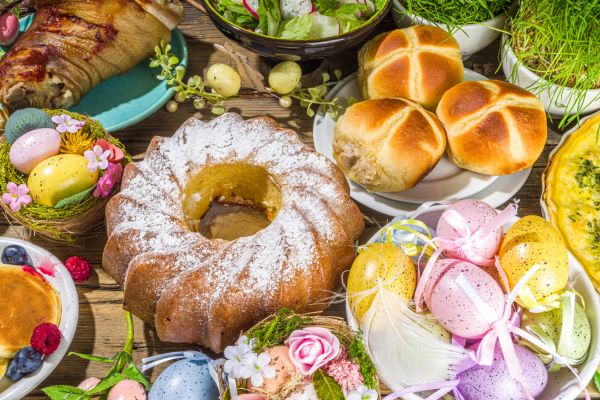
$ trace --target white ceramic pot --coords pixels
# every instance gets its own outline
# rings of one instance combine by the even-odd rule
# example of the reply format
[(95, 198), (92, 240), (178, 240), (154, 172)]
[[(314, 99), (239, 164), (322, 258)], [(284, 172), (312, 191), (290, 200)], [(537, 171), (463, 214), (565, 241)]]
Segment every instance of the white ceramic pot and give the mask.
[[(584, 362), (575, 366), (583, 383), (587, 385), (592, 379), (600, 362), (600, 342), (599, 338), (600, 326), (600, 305), (598, 301), (598, 296), (583, 267), (572, 254), (568, 253), (569, 271), (569, 281), (574, 281), (573, 287), (581, 294), (585, 302), (585, 312), (590, 324), (592, 336), (587, 358)], [(557, 372), (548, 374), (548, 383), (545, 389), (536, 400), (575, 400), (581, 393), (583, 389), (577, 380), (567, 368), (562, 368)], [(435, 228), (442, 214), (448, 206), (440, 206), (433, 209), (429, 209), (419, 215), (418, 220), (422, 221), (429, 227)], [(346, 308), (348, 324), (353, 329), (359, 329), (358, 321), (354, 318), (346, 300)], [(402, 400), (423, 400), (431, 393), (416, 393), (402, 396)], [(520, 219), (514, 216), (510, 221), (503, 225), (504, 233)], [(367, 243), (380, 242), (380, 230)]]
[[(490, 45), (498, 37), (499, 32), (491, 28), (502, 29), (506, 18), (505, 14), (501, 12), (496, 18), (476, 24), (468, 24), (452, 34), (459, 44), (463, 60), (467, 59), (472, 55)], [(393, 7), (391, 11), (396, 26), (400, 29), (407, 28), (411, 26), (420, 25), (438, 26), (443, 29), (448, 30), (447, 26), (443, 24), (438, 24), (416, 15), (410, 16), (403, 14), (408, 10), (397, 0), (393, 0)]]
[[(508, 37), (505, 33), (502, 39), (501, 54), (503, 71), (508, 81), (530, 91), (540, 99), (551, 116), (562, 118), (565, 114), (574, 115), (578, 113), (577, 106), (572, 107), (576, 100), (575, 91), (571, 88), (555, 85), (548, 87), (545, 85), (542, 89), (538, 88), (543, 81), (540, 77), (523, 65), (519, 65), (515, 68), (518, 62), (517, 58), (509, 44)], [(600, 110), (600, 89), (593, 89), (587, 91), (582, 107), (585, 111), (581, 112), (586, 114)], [(574, 108), (570, 111), (566, 111), (570, 108)]]

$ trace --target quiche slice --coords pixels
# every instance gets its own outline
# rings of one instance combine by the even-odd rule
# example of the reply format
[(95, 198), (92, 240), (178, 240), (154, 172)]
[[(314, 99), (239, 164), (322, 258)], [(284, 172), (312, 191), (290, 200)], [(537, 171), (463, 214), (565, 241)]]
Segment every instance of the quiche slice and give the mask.
[(585, 268), (596, 289), (600, 292), (600, 113), (587, 121), (584, 125), (571, 135), (551, 159), (542, 179), (545, 184), (544, 201), (547, 205), (550, 222), (557, 228), (569, 250)]

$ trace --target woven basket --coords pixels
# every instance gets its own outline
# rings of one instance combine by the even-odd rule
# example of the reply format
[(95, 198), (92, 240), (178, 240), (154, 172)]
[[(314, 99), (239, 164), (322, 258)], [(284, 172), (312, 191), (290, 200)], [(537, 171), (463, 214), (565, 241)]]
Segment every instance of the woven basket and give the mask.
[[(340, 339), (340, 348), (348, 350), (347, 343), (352, 341), (358, 333), (350, 328), (342, 318), (334, 317), (314, 316), (315, 313), (303, 314), (293, 314), (285, 316), (275, 314), (266, 318), (240, 336), (247, 335), (257, 328), (263, 326), (277, 317), (280, 318), (291, 318), (295, 316), (312, 318), (312, 319), (301, 324), (295, 329), (302, 329), (308, 327), (321, 327), (326, 329)], [(288, 397), (291, 393), (285, 393), (286, 388), (292, 391), (298, 386), (298, 377), (291, 377), (290, 381), (278, 393), (274, 394), (269, 393), (265, 390), (255, 389), (251, 392), (259, 394), (267, 400), (282, 400)], [(380, 382), (376, 373), (374, 376), (376, 389), (380, 392)], [(289, 334), (282, 338), (276, 345), (282, 345), (292, 332), (289, 332)], [(238, 387), (243, 387), (243, 380), (237, 379)], [(264, 351), (275, 346), (265, 346), (262, 351)], [(379, 394), (378, 399), (381, 399), (381, 394)], [(226, 400), (229, 397), (225, 396)], [(297, 373), (298, 376), (301, 374)]]
[[(74, 214), (64, 218), (56, 218), (46, 219), (36, 216), (37, 212), (32, 212), (24, 205), (19, 212), (13, 212), (8, 204), (0, 200), (0, 205), (9, 222), (24, 226), (30, 235), (37, 235), (52, 242), (74, 244), (80, 236), (96, 229), (104, 225), (105, 208), (110, 199), (119, 191), (120, 183), (116, 183), (111, 190), (109, 196), (105, 198), (101, 196), (90, 201), (85, 201), (77, 205), (69, 205), (61, 209)], [(101, 136), (96, 139), (104, 139), (122, 149), (125, 157), (120, 161), (124, 168), (126, 163), (131, 162), (131, 158), (126, 152), (122, 144), (105, 130), (99, 122), (87, 116), (62, 110), (43, 110), (51, 116), (65, 114), (77, 119), (87, 121), (83, 129), (94, 129), (95, 135)], [(0, 155), (9, 150), (4, 133), (0, 137)], [(9, 162), (7, 166), (0, 166), (0, 174), (6, 174), (7, 169), (14, 173), (19, 174)], [(0, 191), (5, 192), (5, 186), (7, 182), (0, 181)], [(50, 213), (53, 208), (47, 207)]]

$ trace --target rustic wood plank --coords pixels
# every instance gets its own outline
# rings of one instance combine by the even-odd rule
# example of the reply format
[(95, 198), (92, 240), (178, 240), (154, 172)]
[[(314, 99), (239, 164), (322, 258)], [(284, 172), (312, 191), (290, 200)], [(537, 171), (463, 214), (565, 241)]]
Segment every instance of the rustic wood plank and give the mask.
[[(63, 261), (73, 255), (83, 255), (93, 264), (94, 273), (88, 282), (77, 285), (80, 301), (80, 321), (70, 351), (110, 357), (122, 348), (126, 335), (126, 323), (121, 306), (123, 295), (117, 284), (101, 268), (102, 252), (107, 239), (105, 231), (100, 230), (85, 237), (83, 243), (77, 247), (50, 243), (38, 237), (29, 238), (32, 242), (50, 251)], [(217, 62), (232, 64), (232, 60), (226, 55), (214, 49), (213, 43), (223, 44), (226, 40), (213, 26), (208, 17), (185, 3), (186, 21), (180, 28), (185, 37), (189, 50), (189, 63), (187, 76), (205, 73), (210, 65)], [(207, 109), (197, 111), (189, 101), (180, 105), (178, 112), (169, 113), (163, 108), (136, 125), (116, 133), (116, 137), (123, 141), (131, 154), (143, 154), (153, 136), (170, 136), (188, 118), (193, 116), (207, 121), (216, 117)], [(268, 116), (275, 119), (284, 127), (295, 130), (304, 143), (313, 144), (312, 126), (313, 118), (308, 117), (305, 110), (296, 103), (288, 109), (280, 107), (276, 99), (257, 99), (231, 102), (227, 106), (227, 110), (237, 112), (246, 118)], [(545, 168), (549, 154), (559, 141), (562, 133), (555, 122), (549, 122), (547, 145), (541, 157), (535, 164), (530, 177), (515, 197), (520, 199), (520, 216), (533, 214), (540, 215), (541, 175)], [(45, 397), (40, 388), (57, 384), (76, 385), (87, 377), (105, 375), (107, 368), (104, 364), (89, 362), (72, 356), (65, 358), (48, 378), (25, 399), (35, 399)], [(154, 329), (135, 317), (135, 331), (134, 359), (138, 364), (143, 357), (179, 350), (198, 349), (195, 345), (164, 343), (160, 342)], [(328, 72), (333, 76), (334, 69), (340, 69), (345, 77), (356, 71), (358, 64), (356, 55), (360, 46), (356, 47), (324, 61), (320, 68), (312, 74), (303, 77), (304, 86), (319, 84), (322, 72)], [(498, 41), (465, 61), (465, 66), (492, 79), (504, 79), (499, 63)], [(359, 205), (367, 226), (360, 238), (360, 243), (364, 243), (392, 218)], [(0, 219), (0, 236), (27, 238), (25, 230), (19, 226), (11, 226), (3, 215)], [(236, 51), (240, 51), (247, 55), (252, 63), (267, 77), (268, 65), (259, 57), (231, 43)], [(396, 28), (389, 15), (376, 29), (372, 36)], [(326, 315), (345, 316), (344, 304), (333, 304), (327, 310)], [(161, 366), (151, 371), (150, 378), (152, 382), (165, 367)], [(600, 393), (590, 385), (590, 390), (594, 399), (600, 399)]]

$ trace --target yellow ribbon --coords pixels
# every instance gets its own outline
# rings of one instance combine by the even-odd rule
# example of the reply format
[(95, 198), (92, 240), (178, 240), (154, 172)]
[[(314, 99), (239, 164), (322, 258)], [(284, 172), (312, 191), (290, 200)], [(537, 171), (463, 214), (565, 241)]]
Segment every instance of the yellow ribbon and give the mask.
[[(382, 229), (380, 233), (381, 242), (401, 246), (405, 251), (408, 256), (416, 256), (422, 252), (423, 252), (424, 246), (419, 246), (410, 243), (404, 244), (400, 244), (395, 241), (393, 237), (393, 230), (400, 230), (414, 234), (427, 244), (433, 239), (428, 227), (421, 221), (413, 219), (404, 219), (396, 222)], [(429, 257), (434, 253), (436, 249), (435, 245), (432, 242), (424, 251)], [(426, 235), (405, 225), (410, 225), (417, 226), (425, 230), (428, 234)], [(378, 243), (369, 243), (359, 247), (357, 251), (360, 253), (369, 246), (377, 244)]]
[(519, 293), (519, 295), (515, 302), (526, 309), (533, 310), (536, 312), (543, 312), (552, 310), (561, 307), (561, 296), (568, 291), (570, 291), (580, 298), (584, 311), (585, 309), (585, 302), (581, 294), (574, 290), (575, 289), (564, 290), (554, 294), (550, 295), (539, 300), (536, 300), (530, 288), (526, 285)]

